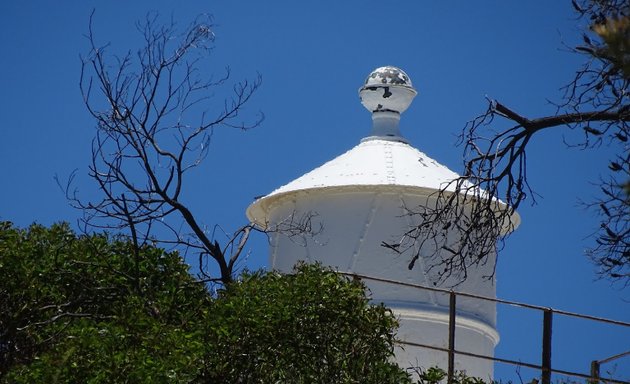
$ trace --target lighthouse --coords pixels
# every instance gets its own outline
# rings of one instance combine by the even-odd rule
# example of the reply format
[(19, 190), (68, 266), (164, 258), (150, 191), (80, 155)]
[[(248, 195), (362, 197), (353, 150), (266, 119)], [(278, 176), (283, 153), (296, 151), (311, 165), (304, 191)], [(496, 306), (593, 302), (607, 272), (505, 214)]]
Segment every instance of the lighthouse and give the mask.
[[(355, 147), (254, 202), (247, 209), (247, 217), (259, 227), (270, 231), (270, 266), (276, 270), (289, 273), (298, 261), (318, 262), (341, 271), (430, 287), (434, 286), (441, 280), (422, 256), (440, 249), (409, 249), (421, 256), (412, 269), (408, 268), (411, 255), (382, 246), (388, 243), (394, 243), (411, 228), (421, 224), (422, 216), (409, 214), (411, 208), (430, 205), (438, 192), (459, 176), (412, 146), (401, 133), (400, 118), (417, 94), (408, 75), (399, 68), (387, 66), (378, 68), (369, 74), (359, 92), (361, 102), (372, 115), (372, 127), (365, 130), (365, 135)], [(433, 346), (439, 349), (402, 345), (396, 351), (396, 361), (402, 367), (447, 367), (447, 353), (440, 349), (448, 348), (449, 294), (383, 282), (366, 280), (373, 302), (382, 303), (389, 307), (399, 319), (398, 339), (418, 344)], [(458, 297), (455, 350), (493, 357), (499, 337), (496, 327), (496, 306), (494, 302), (471, 297)], [(486, 263), (468, 271), (467, 278), (464, 282), (444, 281), (445, 286), (455, 286), (456, 291), (492, 298), (496, 297), (496, 287), (492, 277), (496, 254), (491, 253)], [(464, 355), (456, 355), (455, 368), (471, 376), (488, 379), (493, 377), (493, 361)], [(288, 229), (301, 227), (316, 229), (311, 235)], [(514, 215), (511, 228), (518, 226), (518, 216)]]

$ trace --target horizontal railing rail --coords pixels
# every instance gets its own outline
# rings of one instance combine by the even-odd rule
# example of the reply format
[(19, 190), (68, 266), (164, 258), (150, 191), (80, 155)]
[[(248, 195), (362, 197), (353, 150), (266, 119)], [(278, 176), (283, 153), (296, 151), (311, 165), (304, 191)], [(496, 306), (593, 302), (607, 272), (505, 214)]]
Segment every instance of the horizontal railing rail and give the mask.
[[(624, 352), (603, 360), (592, 362), (590, 374), (552, 368), (551, 361), (553, 315), (555, 314), (625, 327), (630, 327), (630, 322), (627, 322), (535, 305), (514, 301), (490, 297), (447, 289), (404, 282), (373, 276), (353, 273), (338, 272), (342, 275), (368, 280), (442, 293), (449, 295), (449, 347), (447, 348), (412, 342), (407, 340), (402, 340), (398, 343), (405, 345), (441, 351), (448, 354), (448, 384), (451, 384), (454, 373), (454, 356), (460, 355), (523, 367), (535, 369), (541, 371), (542, 384), (551, 384), (551, 373), (586, 379), (592, 384), (600, 382), (619, 384), (630, 384), (630, 382), (608, 377), (600, 377), (599, 372), (599, 365), (614, 359), (630, 355), (630, 351)], [(455, 350), (456, 299), (458, 296), (488, 301), (543, 312), (543, 327), (542, 354), (541, 365), (537, 364)]]

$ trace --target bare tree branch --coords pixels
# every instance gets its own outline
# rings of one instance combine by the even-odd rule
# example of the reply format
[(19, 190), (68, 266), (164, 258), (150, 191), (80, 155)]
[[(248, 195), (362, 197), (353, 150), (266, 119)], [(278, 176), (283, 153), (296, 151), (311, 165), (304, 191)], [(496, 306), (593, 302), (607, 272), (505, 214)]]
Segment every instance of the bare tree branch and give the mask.
[[(256, 127), (262, 122), (263, 116), (241, 119), (241, 113), (261, 84), (260, 74), (254, 80), (237, 82), (227, 89), (229, 94), (222, 102), (213, 102), (216, 93), (222, 92), (228, 84), (230, 73), (229, 67), (218, 79), (206, 78), (198, 70), (212, 48), (214, 40), (212, 20), (207, 16), (201, 16), (180, 33), (174, 23), (161, 25), (157, 14), (150, 14), (136, 26), (144, 39), (144, 46), (135, 54), (129, 52), (120, 57), (109, 54), (109, 45), (97, 45), (91, 19), (87, 37), (90, 47), (90, 53), (82, 59), (80, 86), (86, 108), (96, 121), (96, 133), (93, 141), (89, 175), (96, 182), (104, 197), (97, 201), (82, 202), (67, 185), (66, 192), (73, 205), (85, 211), (83, 223), (89, 228), (128, 230), (137, 248), (151, 241), (180, 248), (184, 254), (190, 250), (199, 253), (201, 260), (210, 257), (218, 268), (218, 280), (224, 283), (231, 281), (234, 267), (244, 245), (223, 247), (204, 230), (200, 219), (192, 213), (182, 198), (187, 173), (200, 165), (207, 155), (214, 129), (221, 127), (245, 130)], [(246, 226), (235, 233), (227, 243), (246, 240), (252, 227)], [(214, 272), (203, 270), (208, 276)], [(224, 253), (229, 248), (232, 253)]]
[[(399, 243), (383, 245), (401, 252), (416, 249), (410, 263), (410, 269), (420, 257), (428, 258), (430, 269), (436, 269), (442, 281), (452, 276), (465, 279), (469, 267), (485, 263), (495, 251), (503, 246), (504, 236), (510, 233), (513, 213), (529, 197), (534, 204), (536, 195), (527, 178), (527, 149), (531, 139), (547, 129), (564, 129), (578, 140), (569, 145), (587, 149), (602, 145), (610, 146), (619, 154), (611, 160), (607, 171), (610, 175), (600, 180), (601, 198), (587, 206), (600, 210), (601, 221), (600, 228), (595, 235), (595, 246), (587, 252), (598, 267), (600, 275), (630, 283), (630, 99), (630, 5), (627, 0), (573, 0), (573, 5), (580, 16), (589, 18), (593, 26), (583, 34), (584, 45), (573, 48), (574, 53), (585, 56), (585, 63), (568, 85), (563, 88), (564, 100), (556, 105), (556, 114), (532, 119), (495, 100), (489, 100), (486, 112), (469, 122), (459, 137), (463, 149), (464, 170), (461, 177), (445, 186), (431, 198), (428, 206), (408, 210), (410, 215), (419, 218), (420, 224), (409, 231)], [(508, 128), (496, 131), (497, 119), (509, 123)], [(454, 229), (457, 236), (447, 236), (447, 230)]]

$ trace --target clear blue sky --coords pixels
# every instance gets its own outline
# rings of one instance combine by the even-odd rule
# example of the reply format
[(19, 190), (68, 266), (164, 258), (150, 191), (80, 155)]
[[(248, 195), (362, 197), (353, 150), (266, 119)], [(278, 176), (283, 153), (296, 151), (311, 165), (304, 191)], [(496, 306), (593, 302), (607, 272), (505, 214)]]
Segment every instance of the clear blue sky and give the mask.
[[(95, 9), (94, 28), (99, 42), (112, 42), (112, 51), (124, 52), (137, 46), (134, 22), (153, 9), (185, 25), (200, 13), (214, 14), (216, 43), (210, 72), (229, 64), (235, 80), (263, 75), (263, 86), (248, 106), (252, 113), (263, 111), (267, 118), (261, 127), (249, 132), (217, 131), (207, 160), (188, 181), (186, 201), (208, 226), (219, 224), (229, 232), (246, 222), (244, 211), (256, 195), (265, 194), (354, 146), (370, 130), (370, 116), (359, 103), (357, 90), (371, 70), (382, 65), (397, 65), (409, 74), (419, 94), (401, 122), (402, 133), (418, 148), (455, 171), (461, 171), (460, 148), (455, 147), (456, 135), (468, 120), (484, 111), (486, 94), (532, 117), (554, 112), (545, 99), (560, 100), (559, 88), (568, 82), (581, 61), (562, 47), (579, 40), (578, 30), (586, 21), (575, 19), (569, 0), (408, 2), (363, 0), (333, 1), (67, 1), (63, 2), (5, 0), (0, 3), (0, 45), (3, 49), (0, 68), (0, 218), (24, 227), (35, 221), (47, 225), (59, 221), (75, 222), (81, 214), (69, 207), (53, 178), (55, 174), (65, 177), (78, 168), (77, 186), (88, 199), (95, 189), (86, 176), (94, 125), (83, 105), (79, 91), (80, 55), (89, 49), (85, 38), (90, 12)], [(521, 207), (522, 224), (499, 258), (498, 291), (500, 297), (630, 322), (630, 292), (595, 279), (594, 268), (582, 253), (598, 223), (593, 213), (582, 210), (577, 201), (593, 197), (598, 189), (592, 185), (605, 170), (610, 153), (604, 148), (588, 152), (566, 148), (561, 139), (575, 137), (573, 132), (549, 131), (532, 141), (528, 158), (531, 183), (541, 196), (536, 206)], [(630, 331), (590, 326), (584, 322), (558, 320), (554, 333), (554, 366), (562, 369), (588, 371), (588, 362), (630, 349)], [(502, 337), (496, 356), (539, 362), (540, 316), (499, 307), (499, 329)], [(265, 267), (267, 254), (265, 238), (250, 242), (248, 268)], [(497, 366), (497, 378), (515, 378), (513, 367)], [(618, 370), (630, 378), (630, 360), (624, 359)], [(524, 370), (524, 380), (532, 375)]]

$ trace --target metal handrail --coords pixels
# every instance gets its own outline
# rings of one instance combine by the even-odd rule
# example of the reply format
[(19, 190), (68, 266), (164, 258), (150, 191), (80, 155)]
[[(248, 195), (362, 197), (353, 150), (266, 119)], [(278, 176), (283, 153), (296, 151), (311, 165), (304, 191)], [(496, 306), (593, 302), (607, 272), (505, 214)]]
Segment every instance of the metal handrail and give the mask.
[(627, 322), (573, 312), (556, 309), (548, 307), (508, 300), (490, 297), (464, 292), (455, 291), (451, 289), (447, 289), (427, 286), (388, 279), (367, 275), (344, 272), (338, 272), (339, 274), (347, 276), (377, 281), (426, 290), (437, 292), (446, 293), (455, 292), (458, 296), (474, 298), (485, 300), (508, 305), (544, 311), (545, 310), (550, 310), (555, 313), (562, 315), (587, 319), (621, 326), (630, 327), (630, 322)]
[[(452, 351), (457, 354), (480, 359), (489, 360), (496, 362), (540, 370), (544, 368), (540, 365), (508, 359), (484, 355), (458, 350)], [(450, 348), (446, 348), (413, 342), (399, 340), (397, 343), (411, 346), (435, 350), (448, 353)], [(568, 371), (557, 369), (551, 369), (551, 372), (569, 376), (579, 377), (586, 379), (593, 379), (592, 375), (576, 372)], [(630, 382), (611, 378), (599, 377), (599, 380), (609, 383), (623, 384), (627, 384)]]
[(601, 365), (620, 358), (630, 355), (630, 351), (625, 351), (627, 352), (620, 353), (601, 360), (595, 360), (591, 362), (591, 371), (590, 384), (597, 384), (600, 379), (600, 369)]
[[(452, 383), (454, 372), (454, 355), (461, 355), (540, 370), (542, 374), (542, 383), (547, 384), (551, 383), (551, 374), (554, 373), (587, 379), (592, 383), (596, 384), (600, 381), (618, 384), (630, 384), (630, 382), (611, 378), (604, 378), (599, 376), (599, 364), (630, 354), (630, 351), (619, 354), (607, 359), (592, 362), (597, 364), (596, 371), (592, 366), (590, 374), (568, 371), (552, 368), (551, 363), (551, 337), (553, 313), (627, 327), (630, 327), (630, 323), (616, 320), (566, 311), (530, 304), (479, 295), (447, 289), (397, 281), (374, 276), (353, 273), (339, 272), (339, 274), (356, 278), (370, 280), (419, 289), (449, 294), (449, 347), (445, 348), (406, 341), (399, 341), (400, 344), (442, 351), (448, 353), (448, 384)], [(455, 338), (456, 296), (468, 297), (513, 306), (543, 311), (543, 328), (542, 365), (535, 364), (461, 351), (455, 350)]]

